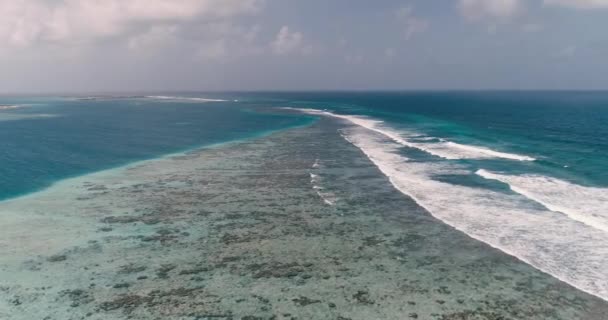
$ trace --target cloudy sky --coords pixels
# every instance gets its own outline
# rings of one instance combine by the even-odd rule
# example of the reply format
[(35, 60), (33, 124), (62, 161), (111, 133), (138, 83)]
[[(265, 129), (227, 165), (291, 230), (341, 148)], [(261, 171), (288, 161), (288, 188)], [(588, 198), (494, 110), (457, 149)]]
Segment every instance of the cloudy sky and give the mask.
[(53, 92), (165, 90), (194, 90), (421, 89), (608, 89), (608, 0), (212, 0), (0, 0), (0, 92)]

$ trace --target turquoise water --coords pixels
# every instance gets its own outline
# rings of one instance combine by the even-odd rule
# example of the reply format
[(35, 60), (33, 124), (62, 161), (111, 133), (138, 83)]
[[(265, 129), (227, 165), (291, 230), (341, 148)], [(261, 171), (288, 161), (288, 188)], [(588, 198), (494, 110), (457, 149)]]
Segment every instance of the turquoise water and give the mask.
[[(41, 189), (58, 180), (190, 148), (245, 138), (310, 122), (310, 117), (254, 111), (270, 107), (295, 107), (330, 111), (336, 114), (362, 116), (383, 122), (384, 126), (407, 138), (410, 148), (402, 151), (422, 161), (445, 161), (466, 167), (472, 174), (456, 176), (443, 172), (436, 177), (453, 182), (498, 190), (506, 188), (505, 184), (490, 182), (480, 176), (487, 172), (521, 176), (536, 175), (550, 180), (553, 188), (550, 197), (572, 194), (573, 188), (584, 187), (586, 199), (592, 194), (597, 203), (604, 198), (602, 188), (608, 186), (608, 115), (608, 93), (600, 92), (425, 92), (399, 93), (376, 92), (322, 92), (314, 93), (232, 93), (97, 97), (0, 97), (0, 106), (17, 106), (0, 111), (0, 200)], [(530, 180), (518, 182), (518, 187), (539, 188), (539, 181)], [(487, 150), (513, 155), (505, 157), (488, 154)], [(512, 157), (533, 159), (534, 161), (514, 161)], [(600, 219), (604, 217), (605, 206), (601, 206)], [(579, 196), (576, 206), (583, 206)], [(508, 177), (500, 180), (508, 184)]]
[[(134, 233), (181, 223), (174, 215), (188, 214), (190, 220), (209, 226), (209, 221), (199, 220), (220, 207), (232, 216), (237, 209), (249, 214), (258, 208), (274, 208), (287, 216), (307, 211), (300, 208), (299, 195), (323, 209), (319, 216), (342, 217), (359, 210), (364, 217), (374, 212), (383, 201), (381, 192), (364, 202), (347, 200), (362, 195), (358, 187), (389, 189), (397, 196), (385, 201), (394, 206), (405, 200), (412, 205), (399, 214), (424, 217), (443, 227), (426, 213), (459, 231), (504, 252), (587, 293), (608, 301), (608, 174), (604, 170), (608, 162), (608, 94), (599, 92), (476, 92), (362, 93), (327, 92), (323, 93), (232, 93), (73, 98), (69, 97), (0, 97), (0, 200), (40, 190), (60, 180), (194, 148), (250, 138), (313, 123), (318, 125), (277, 135), (263, 141), (252, 140), (248, 151), (239, 147), (214, 150), (214, 164), (204, 162), (209, 151), (148, 163), (133, 172), (117, 170), (72, 180), (33, 197), (3, 202), (4, 249), (19, 258), (45, 251), (43, 243), (61, 254), (64, 246), (84, 245), (90, 235), (103, 237), (106, 232), (122, 233), (104, 224), (133, 224)], [(337, 180), (334, 169), (349, 177), (355, 175), (362, 161), (377, 174), (391, 179)], [(287, 207), (259, 186), (275, 188), (296, 207)], [(288, 160), (301, 169), (273, 172), (275, 167), (282, 168)], [(217, 186), (243, 193), (234, 200)], [(162, 247), (168, 238), (166, 230), (158, 230)], [(458, 255), (475, 261), (474, 250)], [(246, 175), (233, 168), (256, 167)], [(218, 233), (214, 240), (232, 242)], [(323, 174), (322, 168), (331, 164), (332, 168)], [(116, 254), (123, 254), (122, 247), (116, 246)], [(162, 216), (163, 220), (154, 219), (149, 214)], [(48, 264), (64, 261), (50, 258)], [(266, 197), (272, 202), (264, 207)], [(21, 237), (29, 233), (30, 241)], [(332, 119), (316, 122), (315, 118)]]
[(364, 115), (385, 121), (395, 128), (413, 131), (426, 135), (465, 144), (477, 145), (534, 157), (538, 160), (531, 165), (510, 163), (502, 169), (513, 170), (521, 173), (539, 171), (587, 185), (608, 186), (608, 171), (604, 170), (608, 163), (608, 93), (604, 92), (455, 92), (381, 93), (325, 93), (305, 94), (299, 93), (267, 94), (275, 98), (280, 97), (290, 102), (289, 106), (331, 110), (341, 114)]
[[(405, 139), (404, 156), (422, 161), (441, 161), (466, 168), (472, 174), (458, 175), (442, 172), (435, 177), (453, 183), (497, 190), (513, 187), (524, 193), (530, 189), (551, 188), (550, 192), (534, 196), (534, 200), (546, 206), (562, 207), (557, 198), (566, 196), (575, 202), (574, 207), (588, 206), (582, 199), (590, 199), (596, 208), (584, 210), (595, 219), (607, 219), (601, 223), (608, 229), (608, 207), (601, 205), (608, 182), (608, 93), (601, 92), (423, 92), (401, 93), (373, 92), (323, 92), (315, 93), (232, 93), (97, 97), (0, 97), (0, 126), (0, 200), (41, 189), (58, 180), (190, 148), (245, 138), (310, 122), (310, 117), (268, 113), (268, 107), (290, 107), (326, 110), (341, 115), (364, 116), (377, 121)], [(511, 177), (527, 177), (515, 183)], [(487, 181), (491, 174), (510, 175), (503, 177), (494, 176)]]
[(198, 101), (189, 96), (180, 99), (132, 97), (79, 99), (67, 97), (0, 97), (0, 106), (15, 106), (19, 108), (7, 108), (0, 111), (0, 200), (39, 190), (65, 178), (76, 176), (195, 147), (248, 138), (277, 130), (310, 123), (311, 118), (252, 112), (245, 105), (232, 101)]
[(315, 115), (334, 118), (351, 123), (356, 127), (341, 132), (345, 139), (360, 149), (390, 180), (397, 189), (413, 199), (435, 217), (474, 238), (501, 250), (580, 289), (608, 299), (608, 171), (608, 92), (420, 92), (416, 93), (319, 93), (313, 94), (283, 93), (284, 105)]

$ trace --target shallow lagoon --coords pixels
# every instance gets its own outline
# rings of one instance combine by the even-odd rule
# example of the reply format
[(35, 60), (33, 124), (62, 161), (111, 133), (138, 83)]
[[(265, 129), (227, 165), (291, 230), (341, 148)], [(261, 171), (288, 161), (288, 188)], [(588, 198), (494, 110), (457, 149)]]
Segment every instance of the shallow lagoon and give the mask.
[[(605, 319), (608, 304), (551, 277), (436, 220), (393, 186), (359, 149), (345, 141), (338, 131), (351, 128), (349, 124), (324, 118), (313, 126), (280, 132), (265, 137), (182, 154), (63, 181), (42, 192), (0, 203), (0, 319), (371, 319)], [(331, 195), (332, 206), (321, 195)]]

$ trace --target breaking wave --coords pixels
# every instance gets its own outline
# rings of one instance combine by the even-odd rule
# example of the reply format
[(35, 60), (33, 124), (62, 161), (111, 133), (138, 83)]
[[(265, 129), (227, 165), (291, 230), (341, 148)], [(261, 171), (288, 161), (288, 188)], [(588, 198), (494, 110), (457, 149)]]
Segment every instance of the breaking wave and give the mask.
[(357, 125), (381, 134), (404, 146), (418, 149), (439, 157), (450, 160), (463, 159), (476, 159), (499, 158), (522, 161), (535, 161), (535, 158), (523, 155), (501, 152), (478, 146), (467, 145), (444, 140), (438, 138), (425, 136), (418, 133), (410, 133), (397, 131), (384, 125), (383, 121), (376, 120), (365, 117), (349, 115), (341, 115), (325, 111), (310, 109), (295, 109), (311, 114), (318, 115), (329, 116), (346, 120)]
[(509, 185), (511, 190), (541, 204), (551, 211), (560, 212), (575, 220), (579, 221), (587, 225), (603, 231), (608, 232), (608, 189), (602, 188), (585, 187), (557, 179), (538, 175), (523, 175), (519, 176), (498, 174), (481, 169), (476, 172), (476, 174), (487, 179), (497, 180)]
[[(431, 162), (413, 161), (402, 155), (406, 148), (416, 148), (449, 159), (488, 157), (503, 158), (528, 162), (533, 158), (490, 150), (449, 145), (449, 152), (460, 151), (449, 156), (438, 149), (421, 148), (418, 143), (413, 143), (396, 130), (386, 127), (379, 121), (363, 117), (336, 115), (328, 112), (303, 110), (310, 113), (345, 119), (356, 125), (340, 131), (343, 137), (358, 148), (371, 160), (399, 191), (409, 196), (436, 218), (476, 239), (515, 257), (579, 289), (608, 301), (608, 233), (597, 225), (603, 221), (602, 208), (606, 208), (605, 191), (576, 186), (554, 179), (534, 177), (510, 177), (482, 171), (475, 172), (459, 162), (445, 161)], [(497, 180), (508, 181), (516, 192), (507, 192), (476, 186), (467, 186), (436, 180), (437, 176), (448, 174), (470, 176), (476, 174)], [(596, 220), (583, 223), (572, 216), (573, 212), (590, 216), (597, 215)], [(571, 194), (557, 201), (565, 192)], [(595, 209), (588, 209), (595, 204), (602, 206)], [(587, 209), (575, 211), (582, 207)], [(592, 198), (591, 202), (584, 202)]]
[(0, 105), (0, 110), (11, 110), (16, 109), (23, 108), (23, 106), (15, 105)]
[(202, 102), (226, 102), (231, 100), (218, 99), (214, 99), (195, 97), (170, 96), (160, 96), (156, 95), (154, 96), (146, 96), (146, 98), (158, 100), (166, 100), (181, 101)]

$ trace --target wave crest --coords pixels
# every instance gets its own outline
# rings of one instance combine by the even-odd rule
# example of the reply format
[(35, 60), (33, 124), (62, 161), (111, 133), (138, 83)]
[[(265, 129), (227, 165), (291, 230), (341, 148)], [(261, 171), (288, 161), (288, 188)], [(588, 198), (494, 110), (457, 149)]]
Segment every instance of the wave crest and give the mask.
[(499, 174), (483, 170), (477, 170), (476, 174), (487, 179), (497, 180), (506, 184), (515, 192), (543, 205), (549, 210), (563, 213), (572, 219), (579, 221), (589, 226), (603, 231), (608, 232), (608, 189), (600, 188), (586, 187), (574, 184), (561, 180), (538, 175), (528, 175), (516, 176)]
[[(520, 194), (495, 191), (491, 189), (466, 186), (435, 180), (437, 176), (445, 173), (467, 175), (474, 174), (466, 166), (452, 162), (430, 162), (412, 161), (400, 155), (399, 151), (404, 147), (409, 147), (413, 144), (396, 132), (380, 127), (381, 122), (371, 119), (353, 116), (344, 116), (316, 110), (305, 112), (345, 119), (357, 126), (340, 131), (344, 138), (363, 152), (389, 180), (397, 190), (410, 197), (437, 219), (472, 237), (504, 252), (579, 289), (608, 301), (608, 233), (561, 213), (548, 210)], [(572, 184), (563, 190), (564, 185), (549, 179), (534, 188), (555, 188), (552, 200), (572, 190)], [(584, 196), (594, 196), (599, 203), (605, 200), (597, 195), (598, 190), (576, 189)], [(579, 207), (583, 205), (584, 198), (569, 205)], [(576, 194), (572, 194), (562, 201), (565, 206)], [(476, 172), (488, 176), (487, 172)], [(531, 190), (533, 185), (528, 184)]]
[(195, 97), (170, 96), (167, 96), (157, 95), (155, 96), (146, 96), (145, 98), (157, 100), (164, 100), (181, 101), (202, 102), (226, 102), (231, 100), (218, 99), (214, 99)]
[[(484, 147), (461, 144), (433, 137), (423, 136), (419, 134), (415, 133), (406, 134), (385, 126), (383, 121), (376, 120), (361, 116), (345, 115), (340, 115), (326, 111), (311, 109), (301, 109), (289, 108), (315, 115), (329, 116), (346, 120), (354, 124), (379, 133), (404, 146), (421, 150), (428, 153), (448, 160), (469, 159), (479, 159), (498, 158), (521, 161), (535, 161), (536, 159), (528, 156), (496, 151)], [(440, 142), (432, 142), (436, 140)]]

